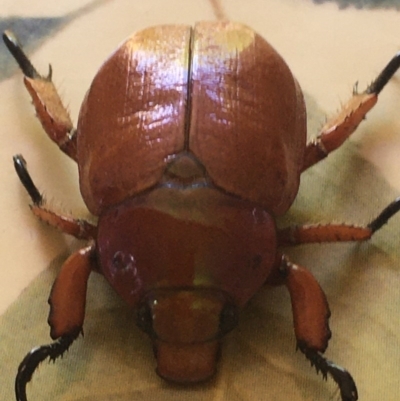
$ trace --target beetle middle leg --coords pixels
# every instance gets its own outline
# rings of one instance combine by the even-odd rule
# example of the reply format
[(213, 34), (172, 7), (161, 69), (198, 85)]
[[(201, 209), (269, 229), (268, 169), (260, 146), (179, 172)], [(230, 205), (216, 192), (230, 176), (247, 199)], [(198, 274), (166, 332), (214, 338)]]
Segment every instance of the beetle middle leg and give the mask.
[(76, 137), (74, 128), (68, 112), (62, 102), (52, 81), (52, 70), (50, 65), (48, 76), (44, 77), (39, 74), (26, 55), (17, 39), (11, 31), (4, 31), (3, 36), (4, 42), (16, 61), (24, 74), (24, 82), (27, 89), (31, 96), (38, 118), (47, 134), (60, 148), (60, 149), (74, 160), (77, 158), (76, 151)]
[(335, 116), (327, 121), (317, 138), (308, 144), (305, 153), (304, 162), (302, 170), (303, 171), (325, 158), (331, 152), (335, 150), (342, 145), (345, 140), (350, 136), (377, 102), (379, 94), (386, 84), (400, 67), (400, 52), (398, 52), (391, 60), (374, 81), (368, 87), (364, 92), (358, 94), (355, 87), (352, 98), (345, 104), (340, 112)]
[(299, 245), (309, 243), (336, 242), (361, 241), (370, 239), (374, 233), (380, 229), (383, 225), (387, 223), (390, 218), (400, 211), (400, 196), (382, 210), (382, 212), (366, 226), (355, 226), (343, 224), (310, 225), (289, 227), (278, 231), (278, 241), (281, 246), (289, 245)]
[(73, 236), (79, 239), (87, 239), (89, 240), (95, 238), (97, 228), (93, 225), (85, 220), (72, 218), (73, 217), (60, 215), (46, 208), (43, 197), (35, 185), (27, 169), (25, 160), (22, 155), (15, 155), (13, 158), (15, 169), (21, 182), (24, 186), (30, 196), (33, 203), (31, 206), (32, 211), (38, 218), (54, 227), (59, 229), (65, 233)]

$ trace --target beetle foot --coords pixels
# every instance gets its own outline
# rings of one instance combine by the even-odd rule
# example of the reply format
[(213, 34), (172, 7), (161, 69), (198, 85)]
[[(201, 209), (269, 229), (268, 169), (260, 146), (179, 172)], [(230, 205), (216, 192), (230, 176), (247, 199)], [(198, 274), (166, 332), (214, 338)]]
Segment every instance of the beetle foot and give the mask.
[(26, 385), (31, 379), (35, 370), (41, 362), (48, 358), (53, 361), (64, 354), (68, 349), (75, 339), (79, 336), (81, 329), (79, 329), (68, 335), (62, 336), (51, 344), (45, 345), (32, 349), (25, 357), (19, 366), (15, 382), (15, 393), (17, 401), (27, 401), (26, 392)]
[(387, 223), (390, 218), (398, 212), (400, 211), (400, 197), (398, 197), (391, 203), (372, 221), (368, 224), (368, 228), (371, 229), (372, 233), (374, 233), (378, 230), (385, 224)]
[(21, 182), (30, 196), (33, 203), (39, 206), (43, 204), (43, 197), (40, 193), (33, 181), (27, 169), (27, 164), (23, 156), (19, 154), (14, 156), (13, 155), (14, 167)]
[(395, 55), (374, 81), (367, 87), (366, 93), (371, 94), (379, 94), (384, 87), (395, 73), (400, 67), (400, 52), (395, 54)]
[(306, 357), (316, 369), (317, 373), (321, 373), (326, 380), (328, 373), (339, 387), (342, 401), (358, 401), (358, 395), (356, 385), (350, 373), (343, 368), (326, 359), (317, 351), (309, 348), (304, 344), (299, 343), (298, 348)]
[(17, 38), (11, 30), (7, 30), (3, 32), (3, 40), (6, 46), (17, 62), (22, 71), (26, 77), (34, 79), (42, 79), (46, 80), (51, 81), (51, 74), (52, 76), (51, 65), (49, 68), (49, 73), (47, 77), (42, 77), (36, 70), (23, 50), (22, 46), (19, 42)]

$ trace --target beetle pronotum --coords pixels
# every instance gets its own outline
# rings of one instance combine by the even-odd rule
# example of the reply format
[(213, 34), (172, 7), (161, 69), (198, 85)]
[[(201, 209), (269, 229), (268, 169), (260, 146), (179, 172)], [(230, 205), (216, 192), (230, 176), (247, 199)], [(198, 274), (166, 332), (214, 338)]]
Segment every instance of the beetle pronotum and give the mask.
[(51, 291), (49, 321), (53, 343), (36, 348), (28, 353), (20, 365), (16, 379), (16, 399), (26, 401), (26, 386), (40, 362), (47, 358), (55, 359), (64, 353), (81, 332), (84, 319), (87, 281), (92, 270), (101, 273), (129, 306), (137, 310), (138, 325), (152, 338), (157, 361), (157, 373), (166, 379), (184, 383), (205, 380), (215, 373), (220, 339), (237, 325), (237, 313), (264, 284), (284, 284), (290, 292), (298, 348), (324, 376), (330, 375), (337, 384), (343, 401), (354, 401), (358, 398), (356, 386), (350, 373), (323, 357), (331, 334), (328, 323), (330, 312), (324, 292), (311, 274), (305, 268), (291, 262), (278, 248), (282, 245), (295, 245), (314, 242), (361, 241), (368, 239), (400, 209), (400, 200), (396, 199), (366, 226), (359, 227), (341, 224), (276, 228), (275, 218), (288, 210), (297, 194), (301, 173), (327, 156), (347, 139), (375, 104), (379, 93), (400, 66), (400, 52), (395, 56), (365, 92), (354, 94), (341, 111), (324, 126), (316, 140), (306, 145), (306, 113), (301, 89), (284, 61), (268, 43), (250, 28), (234, 22), (200, 22), (192, 28), (184, 25), (158, 26), (141, 31), (128, 38), (105, 62), (93, 80), (82, 106), (76, 131), (51, 80), (51, 72), (44, 78), (34, 68), (11, 32), (4, 32), (3, 39), (25, 75), (24, 80), (44, 129), (61, 150), (77, 162), (82, 196), (90, 212), (99, 217), (97, 225), (49, 210), (31, 178), (22, 155), (14, 156), (15, 168), (22, 183), (31, 197), (33, 213), (42, 220), (70, 235), (88, 240), (88, 245), (70, 256), (63, 265)]

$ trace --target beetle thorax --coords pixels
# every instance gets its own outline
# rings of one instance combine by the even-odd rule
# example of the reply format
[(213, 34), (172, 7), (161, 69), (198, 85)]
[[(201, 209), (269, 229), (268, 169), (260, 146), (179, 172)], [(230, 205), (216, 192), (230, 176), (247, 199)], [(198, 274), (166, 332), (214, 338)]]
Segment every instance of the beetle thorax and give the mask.
[(109, 210), (99, 217), (98, 230), (98, 255), (102, 272), (113, 287), (129, 305), (136, 306), (144, 294), (155, 288), (188, 287), (198, 287), (217, 288), (229, 294), (238, 305), (242, 305), (262, 286), (270, 272), (275, 260), (277, 244), (275, 222), (268, 212), (256, 205), (224, 193), (217, 189), (204, 185), (178, 187), (174, 181), (169, 181), (169, 185), (165, 184), (141, 196), (129, 199)]

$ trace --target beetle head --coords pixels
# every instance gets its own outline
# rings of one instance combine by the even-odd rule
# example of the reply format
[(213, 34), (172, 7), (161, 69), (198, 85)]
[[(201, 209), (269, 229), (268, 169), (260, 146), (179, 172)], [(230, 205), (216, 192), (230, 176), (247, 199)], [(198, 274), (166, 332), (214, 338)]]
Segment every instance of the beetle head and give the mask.
[(165, 379), (177, 382), (196, 382), (206, 380), (215, 373), (219, 350), (219, 340), (237, 325), (237, 309), (226, 294), (221, 291), (199, 287), (201, 288), (158, 289), (150, 292), (143, 300), (138, 310), (138, 326), (149, 334), (153, 341), (157, 363), (157, 373)]

